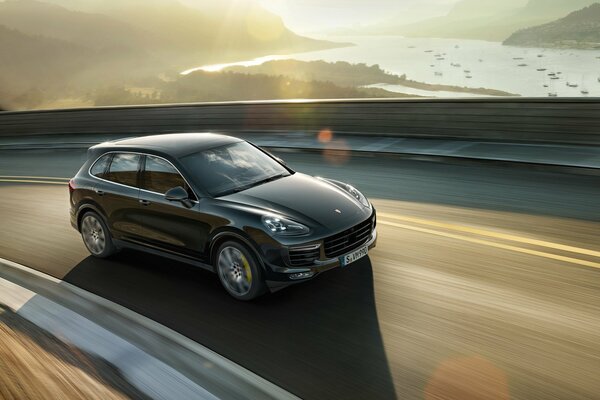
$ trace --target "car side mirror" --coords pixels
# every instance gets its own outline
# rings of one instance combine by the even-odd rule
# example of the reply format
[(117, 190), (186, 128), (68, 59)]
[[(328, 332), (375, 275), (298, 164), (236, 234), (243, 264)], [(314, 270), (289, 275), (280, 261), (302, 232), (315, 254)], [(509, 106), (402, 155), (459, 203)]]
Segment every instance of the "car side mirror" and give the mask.
[(169, 201), (176, 201), (180, 202), (188, 208), (192, 206), (192, 203), (189, 198), (188, 192), (181, 186), (178, 186), (168, 190), (165, 194), (165, 199)]

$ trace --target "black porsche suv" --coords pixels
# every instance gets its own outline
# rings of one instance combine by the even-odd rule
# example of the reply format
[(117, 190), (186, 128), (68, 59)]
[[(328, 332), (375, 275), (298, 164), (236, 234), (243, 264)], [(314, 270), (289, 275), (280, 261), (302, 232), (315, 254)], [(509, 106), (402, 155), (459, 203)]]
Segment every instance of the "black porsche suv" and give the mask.
[(233, 137), (208, 133), (190, 134), (186, 133), (149, 136), (103, 143), (89, 148), (87, 161), (69, 183), (71, 223), (81, 234), (87, 248), (94, 257), (107, 257), (124, 247), (146, 251), (206, 268), (216, 273), (227, 292), (237, 299), (250, 300), (269, 290), (273, 291), (293, 283), (309, 279), (328, 269), (347, 265), (366, 255), (375, 246), (377, 238), (375, 209), (357, 189), (342, 182), (309, 176), (293, 171), (283, 161), (249, 142)]

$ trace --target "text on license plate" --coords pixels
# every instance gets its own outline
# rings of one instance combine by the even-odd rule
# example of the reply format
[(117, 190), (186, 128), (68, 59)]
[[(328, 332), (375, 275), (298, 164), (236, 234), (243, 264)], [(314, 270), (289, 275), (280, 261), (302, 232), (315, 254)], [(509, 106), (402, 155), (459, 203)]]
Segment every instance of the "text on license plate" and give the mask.
[(340, 257), (340, 265), (343, 267), (348, 265), (348, 264), (352, 263), (365, 256), (368, 254), (368, 246), (366, 245), (354, 251), (353, 252)]

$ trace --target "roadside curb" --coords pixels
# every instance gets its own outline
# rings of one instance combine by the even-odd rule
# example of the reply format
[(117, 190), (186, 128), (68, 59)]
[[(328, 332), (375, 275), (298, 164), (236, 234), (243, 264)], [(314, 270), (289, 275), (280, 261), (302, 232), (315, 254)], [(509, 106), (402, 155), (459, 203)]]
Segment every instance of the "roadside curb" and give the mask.
[(201, 345), (172, 330), (126, 308), (65, 282), (11, 261), (0, 258), (0, 301), (10, 307), (18, 314), (53, 335), (89, 353), (99, 356), (116, 367), (130, 383), (152, 398), (167, 399), (214, 399), (218, 398), (237, 399), (257, 398), (266, 399), (298, 399), (294, 395)]

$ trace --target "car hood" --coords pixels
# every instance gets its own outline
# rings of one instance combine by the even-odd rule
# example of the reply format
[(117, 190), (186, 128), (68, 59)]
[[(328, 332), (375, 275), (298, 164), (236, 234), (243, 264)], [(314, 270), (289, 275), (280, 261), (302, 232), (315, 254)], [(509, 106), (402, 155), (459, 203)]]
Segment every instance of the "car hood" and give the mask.
[(323, 227), (329, 230), (337, 230), (351, 226), (363, 221), (370, 216), (371, 210), (365, 208), (351, 195), (333, 183), (323, 179), (319, 179), (300, 173), (295, 174), (236, 193), (221, 197), (220, 200), (237, 203), (258, 208), (288, 217), (312, 227)]

